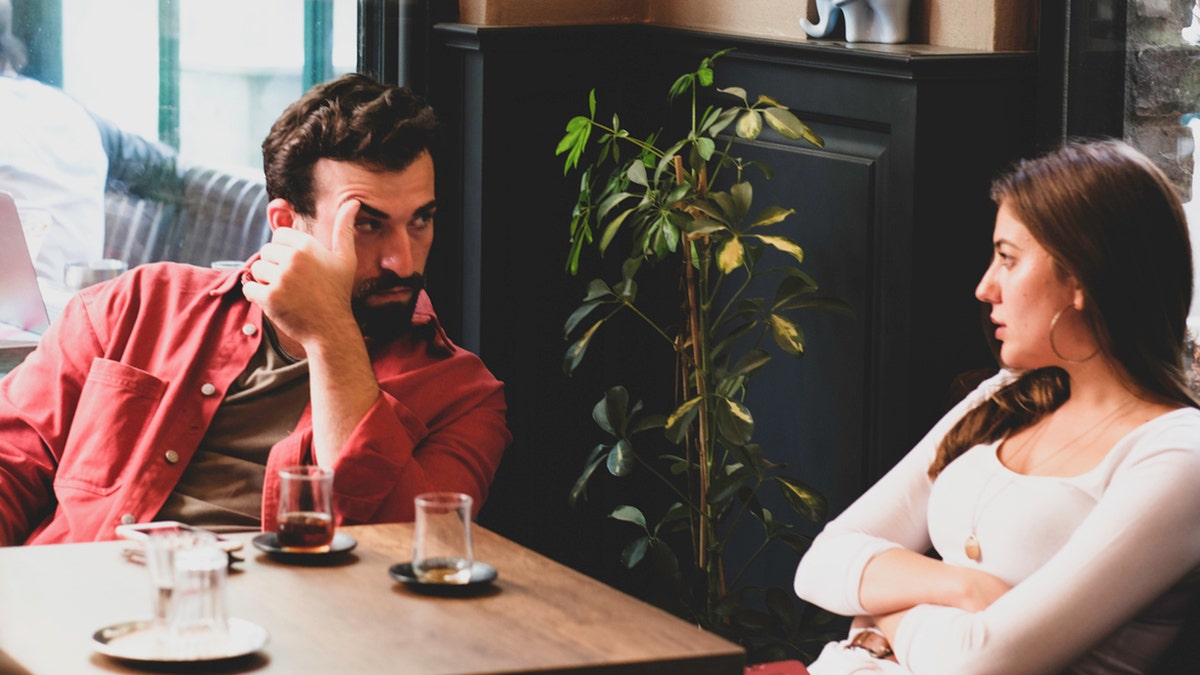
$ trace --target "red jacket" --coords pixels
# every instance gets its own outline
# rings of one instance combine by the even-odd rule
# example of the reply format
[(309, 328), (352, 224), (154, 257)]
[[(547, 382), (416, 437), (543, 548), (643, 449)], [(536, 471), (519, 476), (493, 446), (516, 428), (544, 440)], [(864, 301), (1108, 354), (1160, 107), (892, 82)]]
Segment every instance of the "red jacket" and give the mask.
[[(77, 295), (27, 359), (0, 382), (0, 544), (73, 542), (112, 539), (117, 524), (152, 520), (177, 483), (232, 381), (242, 372), (263, 338), (261, 309), (241, 296), (239, 273), (167, 263), (141, 265), (112, 282), (88, 288)], [(411, 335), (373, 348), (371, 357), (382, 395), (341, 450), (335, 464), (335, 508), (345, 524), (412, 520), (414, 495), (431, 490), (462, 491), (475, 497), (476, 510), (485, 498), (503, 452), (510, 441), (502, 386), (476, 356), (454, 346), (441, 330), (426, 294), (419, 294)], [(262, 516), (264, 529), (274, 529), (278, 467), (303, 463), (311, 457), (311, 410), (305, 410), (296, 429), (271, 449), (267, 466)]]

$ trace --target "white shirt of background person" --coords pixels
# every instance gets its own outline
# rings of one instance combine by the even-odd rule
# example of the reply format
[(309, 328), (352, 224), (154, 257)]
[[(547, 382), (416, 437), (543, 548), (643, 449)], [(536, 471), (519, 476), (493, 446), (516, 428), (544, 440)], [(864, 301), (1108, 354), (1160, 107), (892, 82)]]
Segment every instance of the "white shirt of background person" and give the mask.
[(103, 259), (105, 235), (105, 185), (108, 163), (99, 132), (92, 118), (80, 104), (60, 90), (32, 79), (13, 74), (0, 75), (0, 110), (4, 111), (0, 124), (0, 189), (13, 195), (39, 279), (45, 283), (61, 286), (64, 267), (69, 262)]

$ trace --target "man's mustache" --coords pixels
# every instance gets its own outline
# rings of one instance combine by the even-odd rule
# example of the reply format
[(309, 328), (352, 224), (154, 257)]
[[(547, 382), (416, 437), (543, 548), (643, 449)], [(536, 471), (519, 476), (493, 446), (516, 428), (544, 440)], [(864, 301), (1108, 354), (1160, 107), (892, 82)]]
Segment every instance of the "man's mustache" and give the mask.
[(393, 273), (387, 272), (379, 276), (365, 280), (359, 284), (355, 296), (364, 297), (375, 293), (388, 291), (399, 288), (410, 288), (415, 294), (424, 288), (424, 280), (422, 274), (416, 274), (403, 278)]

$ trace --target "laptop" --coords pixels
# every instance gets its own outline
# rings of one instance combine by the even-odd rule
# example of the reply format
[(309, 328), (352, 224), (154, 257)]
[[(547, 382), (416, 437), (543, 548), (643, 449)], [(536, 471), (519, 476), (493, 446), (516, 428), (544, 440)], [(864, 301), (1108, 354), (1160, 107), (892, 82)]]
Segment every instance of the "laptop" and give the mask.
[(0, 348), (36, 345), (41, 335), (49, 327), (49, 318), (14, 200), (11, 195), (0, 191)]

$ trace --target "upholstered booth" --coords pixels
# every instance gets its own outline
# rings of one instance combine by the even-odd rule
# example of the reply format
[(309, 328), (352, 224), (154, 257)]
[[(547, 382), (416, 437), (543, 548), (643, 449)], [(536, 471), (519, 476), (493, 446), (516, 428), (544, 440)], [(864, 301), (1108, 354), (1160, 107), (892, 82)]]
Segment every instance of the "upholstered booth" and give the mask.
[(126, 131), (103, 119), (96, 119), (109, 160), (106, 202), (106, 257), (122, 259), (131, 266), (153, 261), (176, 261), (206, 266), (217, 260), (244, 260), (258, 250), (271, 234), (266, 218), (267, 194), (260, 177), (242, 176), (201, 166), (189, 165), (171, 148)]

